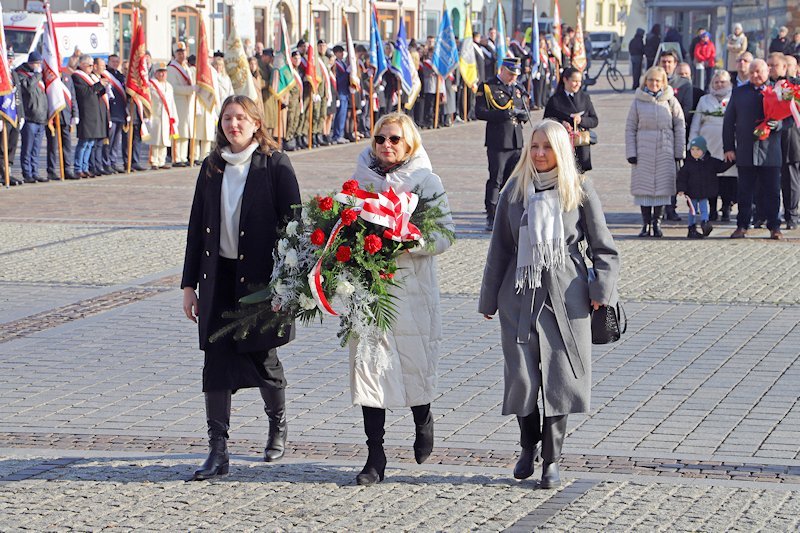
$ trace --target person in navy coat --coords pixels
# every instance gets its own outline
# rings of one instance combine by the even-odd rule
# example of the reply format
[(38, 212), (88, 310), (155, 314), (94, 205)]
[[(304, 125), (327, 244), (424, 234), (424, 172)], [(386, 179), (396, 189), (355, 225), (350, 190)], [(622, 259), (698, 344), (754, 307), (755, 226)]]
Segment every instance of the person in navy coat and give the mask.
[(769, 82), (767, 63), (760, 59), (756, 59), (750, 65), (749, 82), (739, 87), (734, 88), (724, 116), (723, 129), (723, 149), (727, 161), (735, 161), (738, 171), (738, 203), (737, 228), (730, 238), (745, 238), (752, 218), (752, 207), (755, 195), (756, 208), (760, 217), (765, 219), (771, 239), (778, 240), (783, 238), (780, 228), (780, 171), (783, 160), (781, 145), (781, 135), (774, 132), (782, 129), (784, 125), (781, 121), (771, 121), (767, 123), (773, 133), (765, 140), (757, 140), (753, 131), (764, 119), (762, 92)]

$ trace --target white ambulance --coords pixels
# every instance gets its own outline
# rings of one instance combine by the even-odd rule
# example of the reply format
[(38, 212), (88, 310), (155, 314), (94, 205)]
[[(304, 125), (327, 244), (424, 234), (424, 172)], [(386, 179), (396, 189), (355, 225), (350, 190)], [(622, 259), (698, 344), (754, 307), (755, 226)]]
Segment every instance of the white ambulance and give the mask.
[[(60, 57), (64, 66), (76, 47), (83, 53), (96, 57), (106, 58), (112, 51), (108, 20), (100, 15), (67, 11), (52, 14)], [(15, 55), (12, 67), (18, 66), (26, 61), (29, 53), (35, 50), (42, 51), (41, 41), (46, 17), (44, 13), (24, 12), (3, 12), (3, 20), (7, 45), (13, 48)]]

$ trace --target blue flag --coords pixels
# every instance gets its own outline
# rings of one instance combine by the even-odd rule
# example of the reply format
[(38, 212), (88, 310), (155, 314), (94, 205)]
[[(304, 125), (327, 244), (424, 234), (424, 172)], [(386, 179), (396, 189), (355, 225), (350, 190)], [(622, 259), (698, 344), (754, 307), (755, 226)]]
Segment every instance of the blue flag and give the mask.
[(530, 45), (531, 51), (531, 72), (535, 71), (538, 67), (540, 62), (539, 41), (540, 37), (539, 32), (539, 22), (536, 1), (534, 0), (533, 3), (533, 11), (531, 31), (531, 41)]
[(16, 96), (16, 88), (10, 93), (0, 97), (0, 116), (8, 121), (16, 127), (17, 123)]
[(497, 36), (495, 44), (496, 50), (496, 67), (499, 72), (503, 59), (507, 58), (507, 51), (505, 29), (505, 19), (501, 1), (497, 3), (497, 19), (496, 28)]
[(370, 50), (370, 61), (373, 67), (376, 69), (374, 79), (376, 83), (379, 82), (383, 74), (388, 68), (385, 52), (384, 45), (380, 35), (374, 5), (372, 5), (371, 10)]
[(442, 77), (447, 76), (458, 65), (459, 57), (459, 52), (456, 43), (453, 28), (447, 8), (444, 5), (442, 20), (440, 24), (431, 63), (435, 71)]
[(409, 52), (403, 19), (401, 17), (396, 40), (396, 50), (392, 59), (391, 69), (399, 76), (403, 91), (410, 95), (414, 81), (414, 76), (417, 72)]

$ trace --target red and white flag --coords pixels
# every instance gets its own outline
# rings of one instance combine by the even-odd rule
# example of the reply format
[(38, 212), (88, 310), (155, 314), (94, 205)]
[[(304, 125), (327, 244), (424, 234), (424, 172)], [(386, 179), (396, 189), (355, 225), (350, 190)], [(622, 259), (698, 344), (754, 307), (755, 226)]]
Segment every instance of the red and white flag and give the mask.
[(0, 3), (0, 53), (0, 79), (0, 97), (11, 93), (13, 89), (11, 78), (10, 66), (7, 59), (6, 50), (9, 48), (5, 37), (2, 13), (2, 6)]
[(58, 54), (56, 36), (49, 4), (45, 4), (46, 24), (42, 37), (43, 77), (48, 103), (48, 121), (52, 121), (59, 112), (71, 104), (71, 96), (69, 91), (60, 76), (60, 58)]
[(216, 102), (216, 93), (214, 85), (214, 80), (208, 50), (208, 40), (202, 16), (198, 18), (199, 26), (197, 46), (196, 73), (197, 96), (201, 104), (205, 109), (209, 113), (213, 112)]
[(557, 59), (559, 63), (562, 63), (562, 40), (563, 38), (561, 30), (562, 20), (561, 22), (560, 11), (558, 0), (554, 0), (554, 10), (552, 26), (552, 31), (553, 41), (552, 50), (553, 56)]
[(587, 59), (583, 33), (582, 26), (582, 14), (580, 10), (580, 4), (579, 2), (578, 14), (575, 31), (574, 43), (572, 43), (573, 49), (571, 62), (572, 66), (582, 72), (584, 71), (587, 65)]
[(350, 30), (348, 21), (345, 15), (343, 18), (345, 25), (347, 60), (350, 72), (349, 73), (351, 86), (357, 89), (360, 88), (360, 80), (358, 68), (358, 63)]

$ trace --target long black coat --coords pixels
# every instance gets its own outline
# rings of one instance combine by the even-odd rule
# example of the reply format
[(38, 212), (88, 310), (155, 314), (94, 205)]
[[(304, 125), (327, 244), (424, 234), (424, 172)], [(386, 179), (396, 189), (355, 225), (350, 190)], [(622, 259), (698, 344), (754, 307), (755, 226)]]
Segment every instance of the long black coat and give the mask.
[(105, 88), (101, 82), (90, 85), (78, 74), (72, 75), (78, 107), (80, 120), (77, 129), (77, 135), (79, 139), (105, 139), (108, 135), (108, 110), (102, 98), (105, 93)]
[[(725, 112), (723, 124), (723, 148), (724, 152), (735, 151), (737, 166), (750, 166), (781, 167), (783, 162), (781, 144), (781, 134), (773, 132), (766, 141), (759, 141), (757, 146), (753, 131), (764, 120), (763, 105), (763, 94), (749, 83), (733, 88), (731, 97)], [(782, 129), (783, 123), (779, 122), (777, 130)]]
[[(578, 91), (574, 98), (570, 98), (564, 90), (560, 89), (548, 100), (543, 117), (555, 119), (559, 122), (565, 121), (572, 124), (571, 114), (583, 112), (579, 129), (586, 130), (598, 127), (598, 119), (589, 95), (583, 91)], [(583, 173), (592, 169), (590, 150), (590, 146), (580, 146), (575, 148), (576, 160)]]
[[(300, 203), (299, 187), (289, 157), (277, 151), (269, 156), (257, 149), (253, 154), (245, 185), (240, 211), (236, 300), (252, 292), (251, 286), (269, 283), (273, 265), (272, 254), (278, 239), (278, 228), (293, 216), (292, 206)], [(209, 335), (215, 333), (208, 328), (215, 307), (214, 298), (220, 248), (221, 214), (220, 200), (224, 167), (208, 176), (206, 170), (209, 164), (208, 157), (202, 165), (197, 182), (190, 216), (181, 288), (199, 286), (199, 310), (198, 314), (200, 349), (207, 349)], [(262, 332), (252, 331), (245, 340), (235, 342), (239, 353), (262, 351), (286, 344), (292, 337), (291, 329), (282, 337), (277, 336), (277, 328)]]
[(503, 150), (522, 149), (524, 144), (522, 124), (511, 118), (511, 109), (524, 109), (524, 100), (519, 88), (508, 86), (495, 77), (480, 85), (476, 94), (475, 107), (476, 115), (478, 119), (487, 121), (485, 136), (485, 146), (490, 149)]

